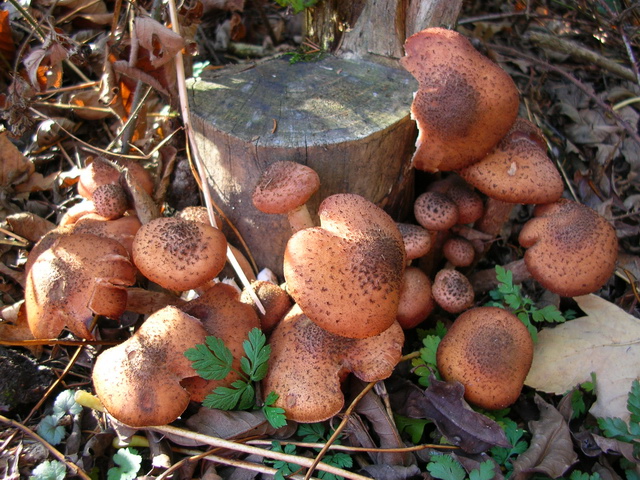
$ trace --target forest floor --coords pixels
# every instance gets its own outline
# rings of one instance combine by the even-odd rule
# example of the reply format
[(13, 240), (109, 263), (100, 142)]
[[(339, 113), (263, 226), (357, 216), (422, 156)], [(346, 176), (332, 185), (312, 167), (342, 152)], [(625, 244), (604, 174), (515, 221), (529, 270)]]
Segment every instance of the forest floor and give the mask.
[[(302, 17), (270, 1), (208, 0), (178, 11), (187, 42), (172, 36), (159, 23), (136, 21), (141, 4), (80, 0), (18, 2), (11, 0), (0, 7), (0, 279), (0, 473), (3, 478), (167, 478), (248, 479), (268, 475), (304, 478), (307, 463), (330, 443), (323, 461), (338, 470), (313, 472), (318, 478), (439, 478), (445, 480), (508, 478), (640, 479), (640, 385), (631, 381), (640, 378), (640, 59), (640, 4), (627, 0), (465, 2), (456, 29), (512, 76), (521, 94), (521, 112), (545, 133), (549, 157), (560, 171), (565, 185), (564, 196), (594, 209), (614, 226), (620, 244), (616, 272), (594, 296), (562, 298), (527, 280), (519, 290), (503, 275), (502, 291), (476, 295), (476, 306), (499, 301), (537, 322), (543, 346), (558, 317), (539, 313), (552, 304), (573, 326), (546, 364), (536, 366), (539, 376), (562, 377), (563, 382), (528, 381), (516, 403), (505, 410), (470, 414), (459, 395), (432, 378), (435, 347), (455, 316), (438, 309), (420, 328), (407, 334), (405, 357), (391, 378), (354, 404), (348, 403), (362, 391), (363, 383), (351, 379), (344, 386), (350, 413), (324, 422), (273, 429), (258, 412), (223, 412), (190, 406), (175, 431), (139, 430), (128, 445), (117, 441), (127, 433), (97, 411), (79, 408), (72, 395), (77, 389), (92, 392), (91, 369), (102, 342), (82, 342), (69, 333), (47, 342), (33, 340), (26, 325), (23, 305), (26, 261), (32, 246), (81, 200), (75, 186), (87, 159), (126, 151), (154, 175), (154, 200), (169, 212), (202, 203), (181, 127), (174, 57), (181, 50), (193, 54), (188, 63), (194, 72), (312, 48), (300, 35)], [(475, 269), (507, 264), (523, 256), (517, 237), (533, 208), (520, 205)], [(273, 450), (270, 460), (256, 453), (213, 443), (210, 447), (188, 436), (190, 432)], [(102, 341), (121, 338), (141, 317), (126, 313), (122, 325), (106, 322), (102, 328)], [(164, 5), (149, 2), (148, 13), (155, 16)], [(328, 439), (335, 428), (342, 430), (338, 440)], [(447, 402), (435, 406), (437, 395)]]

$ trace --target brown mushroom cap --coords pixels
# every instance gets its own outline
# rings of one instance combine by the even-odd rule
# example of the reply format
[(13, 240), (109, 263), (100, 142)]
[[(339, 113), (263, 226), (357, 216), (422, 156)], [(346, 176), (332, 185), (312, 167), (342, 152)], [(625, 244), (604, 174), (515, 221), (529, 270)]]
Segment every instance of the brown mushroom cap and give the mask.
[(537, 217), (528, 221), (520, 232), (519, 243), (527, 249), (524, 258), (527, 268), (531, 274), (544, 288), (563, 296), (578, 296), (593, 292), (601, 288), (614, 272), (618, 251), (618, 244), (615, 231), (606, 219), (588, 207), (572, 201), (562, 201), (536, 210)]
[(494, 151), (478, 162), (459, 171), (461, 177), (487, 195), (498, 200), (510, 203), (541, 204), (557, 201), (561, 196), (565, 186), (558, 171), (546, 154), (546, 145), (541, 148), (540, 141), (543, 135), (536, 126), (524, 119), (518, 119), (515, 125)]
[(320, 187), (320, 180), (318, 174), (311, 168), (296, 162), (288, 161), (279, 161), (271, 164), (263, 173), (254, 191), (252, 198), (255, 207), (262, 212), (272, 214), (285, 214), (305, 204)]
[(90, 214), (83, 217), (73, 225), (72, 230), (75, 233), (87, 233), (116, 240), (126, 248), (130, 257), (132, 256), (133, 242), (136, 235), (141, 226), (140, 220), (135, 216), (126, 216), (113, 220), (109, 220), (94, 214)]
[(458, 223), (459, 213), (458, 207), (452, 199), (446, 195), (438, 192), (425, 192), (418, 196), (414, 203), (414, 215), (419, 224), (428, 230), (433, 231), (439, 231), (446, 230)]
[(519, 95), (514, 82), (504, 70), (474, 49), (470, 42), (457, 32), (440, 28), (429, 28), (411, 36), (405, 43), (405, 57), (401, 59), (402, 64), (420, 83), (410, 110), (418, 125), (419, 133), (412, 164), (417, 168), (428, 171), (457, 170), (483, 158), (507, 133), (516, 119), (519, 105)]
[(435, 307), (435, 303), (432, 295), (431, 286), (431, 282), (426, 274), (420, 269), (416, 267), (406, 267), (404, 274), (404, 278), (397, 315), (397, 321), (403, 329), (411, 329), (418, 325), (428, 317)]
[[(85, 198), (92, 199), (93, 194), (97, 187), (107, 184), (115, 184), (119, 182), (120, 172), (105, 160), (100, 158), (97, 158), (88, 165), (82, 169), (78, 183), (78, 193)], [(154, 187), (153, 179), (148, 171), (138, 163), (132, 160), (124, 158), (120, 158), (115, 163), (127, 168), (140, 186), (150, 195), (152, 194)]]
[(443, 246), (443, 253), (445, 257), (453, 266), (460, 267), (468, 266), (472, 264), (475, 257), (475, 250), (472, 243), (464, 237), (456, 236), (452, 236), (447, 239)]
[(494, 410), (507, 407), (516, 401), (520, 393), (533, 359), (533, 342), (525, 325), (512, 313), (496, 307), (478, 307), (465, 312), (457, 318), (440, 343), (436, 355), (438, 370), (446, 381), (458, 381), (465, 386), (465, 400), (482, 408)]
[(397, 322), (378, 335), (363, 339), (351, 339), (331, 334), (313, 323), (296, 304), (273, 331), (269, 340), (272, 350), (268, 372), (261, 386), (264, 392), (274, 391), (280, 396), (274, 405), (283, 408), (288, 419), (306, 423), (313, 423), (325, 420), (337, 414), (345, 403), (340, 384), (349, 371), (365, 382), (377, 381), (389, 377), (400, 359), (404, 338), (402, 330)]
[[(242, 302), (252, 306), (258, 315), (261, 327), (263, 331), (268, 332), (272, 330), (275, 326), (285, 315), (293, 305), (291, 298), (288, 293), (279, 286), (267, 281), (259, 280), (252, 283), (250, 287), (245, 288), (242, 292), (240, 298)], [(265, 314), (261, 313), (258, 309), (253, 298), (246, 288), (252, 288), (265, 309)]]
[(151, 221), (140, 228), (134, 239), (132, 258), (141, 273), (150, 280), (168, 289), (182, 291), (195, 288), (216, 277), (225, 265), (227, 243), (223, 234), (217, 229), (199, 222), (194, 222), (173, 217), (163, 217)]
[(405, 259), (404, 244), (395, 222), (382, 209), (360, 196), (353, 194), (336, 194), (325, 199), (319, 208), (321, 226), (298, 231), (289, 240), (285, 250), (283, 269), (288, 292), (310, 318), (320, 326), (334, 334), (354, 338), (363, 338), (379, 334), (391, 326), (395, 321), (402, 282)]
[(474, 293), (472, 285), (464, 275), (456, 270), (448, 269), (442, 269), (436, 275), (432, 287), (432, 294), (437, 304), (449, 313), (459, 313), (471, 307), (474, 301)]
[(425, 255), (430, 251), (432, 243), (431, 237), (431, 233), (426, 229), (420, 225), (401, 223), (397, 223), (397, 226), (402, 236), (405, 249), (407, 262), (421, 257)]
[(30, 266), (27, 277), (25, 291), (25, 301), (28, 324), (35, 338), (56, 338), (65, 327), (80, 338), (95, 339), (89, 328), (95, 314), (117, 319), (125, 310), (127, 298), (126, 286), (132, 285), (135, 281), (136, 270), (131, 263), (124, 247), (114, 240), (87, 234), (62, 234), (48, 237), (53, 240), (48, 248), (41, 252)]
[(202, 402), (206, 396), (219, 386), (230, 386), (232, 382), (241, 378), (237, 372), (241, 371), (240, 358), (245, 355), (243, 347), (243, 343), (247, 338), (250, 331), (254, 328), (260, 328), (260, 323), (257, 315), (251, 306), (240, 301), (240, 294), (236, 288), (219, 282), (207, 290), (199, 297), (180, 307), (184, 312), (200, 320), (208, 334), (222, 339), (233, 355), (232, 371), (224, 380), (207, 380), (197, 377), (185, 379), (182, 384), (189, 392), (192, 400)]
[(122, 217), (129, 207), (129, 203), (126, 195), (122, 187), (118, 184), (105, 184), (97, 187), (93, 193), (93, 201), (95, 206), (95, 210), (97, 214), (110, 220)]
[(189, 404), (190, 396), (180, 383), (183, 379), (197, 375), (190, 361), (183, 355), (186, 350), (204, 342), (207, 334), (200, 321), (174, 307), (168, 306), (149, 316), (135, 334), (126, 341), (115, 347), (105, 350), (97, 357), (92, 374), (93, 382), (97, 394), (108, 413), (121, 422), (132, 427), (141, 427), (167, 424), (179, 417)]

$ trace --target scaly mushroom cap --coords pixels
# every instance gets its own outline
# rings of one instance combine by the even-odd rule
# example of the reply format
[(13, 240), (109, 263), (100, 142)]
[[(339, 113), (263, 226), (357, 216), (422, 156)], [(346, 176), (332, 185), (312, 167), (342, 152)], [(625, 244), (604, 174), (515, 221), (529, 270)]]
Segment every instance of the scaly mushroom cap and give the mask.
[(87, 233), (116, 240), (126, 248), (130, 257), (132, 256), (133, 242), (136, 235), (141, 226), (140, 220), (135, 216), (126, 216), (113, 220), (108, 220), (96, 214), (85, 215), (73, 225), (72, 229), (73, 233)]
[(95, 206), (95, 210), (97, 214), (110, 220), (118, 218), (124, 215), (124, 214), (129, 207), (129, 203), (126, 195), (122, 187), (118, 184), (106, 184), (97, 187), (93, 193), (93, 201)]
[(520, 393), (533, 359), (533, 342), (525, 325), (512, 313), (496, 307), (478, 307), (464, 313), (458, 317), (439, 344), (436, 356), (438, 370), (446, 381), (457, 381), (463, 384), (465, 388), (464, 396), (467, 401), (483, 408), (493, 410), (507, 407), (516, 401)]
[(274, 405), (283, 408), (288, 419), (305, 423), (313, 423), (325, 420), (337, 414), (345, 403), (340, 383), (349, 372), (367, 383), (388, 378), (400, 360), (404, 337), (401, 327), (396, 321), (386, 330), (378, 335), (364, 339), (351, 339), (334, 335), (319, 327), (303, 313), (297, 304), (290, 311), (274, 330), (269, 340), (272, 350), (268, 372), (262, 384), (263, 393), (274, 391), (280, 396)]
[(398, 310), (397, 321), (403, 329), (411, 329), (418, 325), (428, 317), (435, 307), (435, 303), (432, 294), (432, 287), (431, 282), (426, 274), (420, 269), (416, 267), (406, 267), (404, 274), (404, 278)]
[(143, 275), (150, 280), (170, 290), (184, 291), (195, 288), (216, 277), (224, 266), (226, 259), (226, 239), (218, 229), (202, 223), (168, 217), (163, 217), (151, 221), (141, 227), (135, 237), (133, 244), (133, 261)]
[(471, 265), (475, 257), (475, 250), (472, 243), (464, 237), (456, 236), (452, 236), (446, 240), (443, 246), (443, 253), (446, 259), (455, 267), (463, 267)]
[(255, 207), (264, 213), (275, 214), (284, 214), (306, 203), (309, 199), (320, 187), (319, 175), (310, 167), (291, 161), (279, 161), (271, 164), (261, 176), (259, 183), (256, 186), (252, 198)]
[(416, 168), (430, 172), (458, 170), (483, 158), (510, 129), (516, 118), (519, 105), (519, 96), (514, 82), (505, 71), (478, 52), (465, 37), (453, 31), (440, 28), (429, 28), (411, 36), (405, 43), (405, 55), (400, 62), (418, 80), (419, 88), (412, 103), (411, 112), (417, 123), (419, 131), (413, 163)]
[(89, 328), (95, 314), (117, 319), (125, 310), (127, 298), (126, 286), (134, 285), (136, 270), (131, 263), (124, 247), (114, 240), (87, 234), (63, 234), (57, 237), (51, 236), (53, 240), (49, 248), (41, 252), (30, 266), (27, 277), (25, 291), (25, 301), (28, 324), (35, 338), (56, 338), (65, 327), (77, 336), (84, 339), (95, 339)]
[(233, 370), (224, 380), (207, 380), (197, 377), (183, 380), (183, 385), (190, 393), (192, 400), (202, 402), (206, 396), (219, 386), (230, 386), (232, 382), (240, 378), (237, 372), (241, 371), (240, 358), (245, 355), (243, 347), (243, 343), (247, 338), (250, 331), (254, 328), (260, 328), (260, 323), (257, 315), (251, 306), (240, 302), (240, 294), (236, 288), (228, 284), (218, 283), (207, 290), (199, 297), (185, 304), (181, 309), (186, 313), (200, 320), (208, 334), (222, 339), (233, 355)]
[(425, 255), (430, 251), (432, 243), (431, 238), (431, 233), (426, 229), (420, 225), (404, 223), (397, 223), (397, 226), (402, 236), (405, 249), (407, 262), (421, 257)]
[(297, 232), (289, 240), (285, 250), (283, 270), (289, 294), (309, 317), (321, 327), (334, 334), (352, 338), (363, 338), (379, 334), (391, 326), (395, 321), (402, 282), (405, 259), (403, 239), (394, 221), (381, 209), (362, 197), (354, 194), (336, 194), (325, 199), (319, 208), (321, 227), (308, 228)]
[[(119, 182), (120, 172), (110, 164), (101, 158), (97, 158), (81, 170), (77, 188), (80, 195), (88, 199), (92, 199), (93, 194), (97, 187), (107, 184), (115, 184)], [(149, 172), (138, 163), (132, 160), (124, 158), (120, 158), (115, 162), (124, 167), (128, 168), (132, 175), (140, 186), (151, 196), (154, 186), (153, 180)]]
[[(275, 326), (280, 321), (293, 305), (291, 298), (281, 287), (268, 281), (257, 280), (243, 290), (240, 297), (240, 301), (249, 305), (255, 310), (260, 320), (260, 324), (263, 331), (270, 332)], [(248, 288), (252, 288), (265, 310), (264, 314), (259, 311), (251, 294), (249, 293)]]
[(520, 232), (519, 243), (527, 249), (524, 258), (527, 268), (531, 274), (544, 288), (563, 296), (577, 296), (591, 293), (601, 288), (614, 272), (618, 251), (618, 244), (615, 231), (606, 219), (588, 207), (572, 201), (562, 201), (536, 209), (537, 217), (528, 221)]
[(437, 304), (446, 311), (452, 313), (459, 313), (471, 307), (474, 301), (474, 293), (472, 285), (464, 275), (456, 270), (448, 269), (442, 269), (436, 275), (432, 287), (432, 294)]
[(458, 223), (459, 215), (459, 211), (457, 206), (453, 200), (445, 194), (437, 192), (425, 192), (418, 196), (414, 203), (414, 215), (419, 224), (428, 230), (433, 231), (440, 231), (447, 230)]
[(142, 427), (167, 424), (179, 417), (189, 404), (190, 396), (180, 383), (183, 379), (197, 375), (190, 362), (183, 353), (197, 344), (204, 344), (207, 333), (200, 321), (174, 307), (168, 306), (149, 316), (135, 334), (126, 341), (115, 347), (105, 350), (97, 357), (92, 374), (95, 391), (108, 413), (121, 422), (132, 427)]
[(555, 202), (560, 198), (564, 189), (562, 178), (554, 165), (546, 154), (546, 146), (540, 147), (540, 140), (544, 136), (536, 126), (524, 119), (518, 119), (515, 125), (494, 151), (478, 162), (459, 171), (460, 176), (468, 182), (490, 197), (509, 203), (540, 204)]

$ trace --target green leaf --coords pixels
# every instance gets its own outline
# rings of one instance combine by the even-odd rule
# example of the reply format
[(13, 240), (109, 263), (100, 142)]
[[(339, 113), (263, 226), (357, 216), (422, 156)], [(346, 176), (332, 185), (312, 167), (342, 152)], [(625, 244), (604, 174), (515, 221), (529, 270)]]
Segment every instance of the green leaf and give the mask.
[(266, 337), (260, 329), (254, 328), (249, 332), (248, 339), (243, 342), (243, 347), (248, 361), (241, 362), (242, 368), (252, 381), (259, 381), (263, 379), (267, 372), (268, 366), (268, 362), (271, 352), (271, 347), (266, 344)]
[(40, 436), (52, 445), (58, 445), (66, 435), (65, 427), (58, 425), (59, 418), (54, 415), (49, 415), (44, 417), (38, 425), (37, 432)]
[(469, 480), (490, 480), (494, 478), (495, 474), (495, 468), (494, 463), (490, 460), (485, 460), (484, 462), (480, 463), (479, 468), (472, 470), (469, 474)]
[[(265, 458), (263, 462), (271, 465), (279, 471), (274, 475), (274, 479), (286, 480), (283, 478), (301, 469), (299, 465), (281, 460), (274, 460)], [(271, 450), (275, 452), (284, 453), (292, 455), (296, 455), (296, 449), (295, 445), (289, 444), (285, 445), (284, 450), (279, 441), (272, 441), (272, 446)]]
[(65, 390), (57, 396), (53, 406), (53, 415), (59, 418), (67, 414), (75, 415), (79, 414), (82, 410), (82, 406), (78, 404), (75, 400), (75, 392), (72, 390)]
[(513, 285), (513, 275), (511, 271), (506, 269), (500, 265), (496, 265), (495, 268), (497, 281), (505, 286), (512, 287)]
[(31, 480), (64, 480), (66, 477), (66, 466), (62, 462), (55, 460), (51, 461), (45, 460), (32, 470), (33, 475), (28, 478)]
[(294, 14), (297, 14), (301, 12), (305, 9), (311, 7), (317, 3), (317, 0), (275, 0), (280, 6), (292, 8)]
[(630, 423), (638, 425), (640, 422), (640, 382), (636, 378), (632, 383), (632, 384), (627, 403), (627, 408), (630, 413)]
[(555, 306), (551, 305), (548, 305), (543, 308), (537, 310), (537, 313), (542, 316), (543, 320), (548, 322), (555, 323), (565, 323), (565, 318), (559, 310)]
[(223, 410), (232, 410), (237, 407), (240, 408), (239, 405), (246, 395), (250, 396), (253, 403), (244, 409), (249, 408), (253, 405), (255, 392), (253, 386), (246, 382), (241, 380), (236, 380), (231, 385), (231, 387), (225, 387), (221, 386), (217, 388), (204, 399), (203, 406), (210, 408), (215, 408)]
[(426, 419), (416, 419), (394, 414), (394, 418), (398, 429), (401, 433), (405, 433), (409, 435), (413, 444), (419, 444), (424, 434), (425, 426), (431, 422)]
[(303, 442), (310, 443), (322, 443), (326, 442), (325, 431), (326, 431), (325, 426), (321, 423), (312, 423), (310, 424), (299, 424), (297, 431), (297, 435), (301, 437)]
[(424, 347), (420, 349), (420, 356), (424, 361), (427, 365), (436, 366), (436, 355), (439, 344), (442, 339), (438, 336), (432, 335), (428, 335), (423, 339), (423, 343)]
[(116, 466), (110, 468), (107, 473), (107, 480), (131, 480), (136, 478), (141, 465), (142, 458), (135, 449), (126, 448), (120, 450), (114, 454), (113, 459)]
[(597, 418), (598, 426), (602, 431), (604, 436), (626, 442), (632, 442), (634, 438), (630, 433), (626, 422), (620, 418), (613, 418), (610, 417), (606, 418)]
[(587, 473), (576, 470), (575, 470), (569, 475), (569, 480), (601, 480), (601, 476), (597, 472), (592, 474)]
[(233, 357), (231, 352), (225, 345), (222, 339), (212, 336), (206, 336), (206, 345), (201, 344), (197, 344), (195, 348), (188, 349), (184, 354), (187, 358), (193, 362), (193, 367), (200, 377), (209, 380), (222, 380), (228, 375), (232, 367)]
[(455, 460), (451, 456), (438, 454), (431, 457), (430, 461), (427, 466), (427, 469), (433, 477), (443, 480), (465, 480), (466, 474), (462, 466)]
[[(351, 468), (353, 465), (353, 461), (349, 454), (342, 452), (337, 452), (339, 453), (325, 455), (323, 458), (323, 462), (336, 467), (344, 469)], [(324, 471), (317, 471), (317, 477), (323, 480), (340, 480), (344, 478), (344, 477), (336, 475), (332, 473)]]

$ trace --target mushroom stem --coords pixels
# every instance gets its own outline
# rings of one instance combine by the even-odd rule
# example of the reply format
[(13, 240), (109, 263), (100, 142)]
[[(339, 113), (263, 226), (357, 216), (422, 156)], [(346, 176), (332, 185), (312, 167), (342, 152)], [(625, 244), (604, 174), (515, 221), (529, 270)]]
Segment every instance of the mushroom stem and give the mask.
[[(497, 286), (499, 282), (496, 277), (496, 272), (494, 268), (482, 270), (475, 273), (469, 278), (475, 292), (482, 293), (491, 290)], [(532, 277), (526, 266), (524, 259), (520, 259), (502, 266), (507, 270), (512, 272), (513, 276), (513, 283), (518, 284), (524, 281), (532, 279)]]
[(304, 204), (289, 212), (288, 213), (288, 220), (291, 226), (292, 232), (293, 233), (306, 228), (311, 228), (315, 225), (311, 217), (308, 209), (305, 203)]
[(506, 202), (489, 197), (487, 200), (483, 217), (476, 223), (475, 228), (480, 231), (491, 235), (495, 237), (499, 234), (505, 224), (508, 220), (513, 209), (516, 204)]

